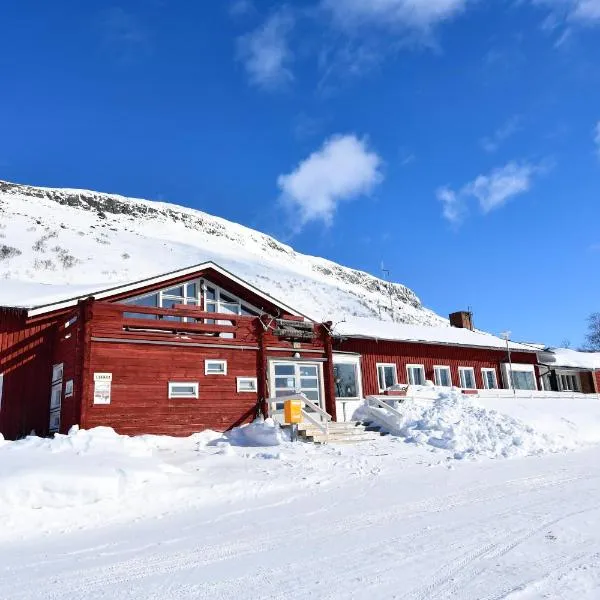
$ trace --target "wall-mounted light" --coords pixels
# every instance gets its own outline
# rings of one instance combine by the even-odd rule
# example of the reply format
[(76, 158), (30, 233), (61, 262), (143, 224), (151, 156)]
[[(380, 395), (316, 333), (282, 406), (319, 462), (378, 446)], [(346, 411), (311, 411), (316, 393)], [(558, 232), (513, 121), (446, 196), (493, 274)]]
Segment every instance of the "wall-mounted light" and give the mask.
[(301, 356), (299, 352), (295, 352), (293, 356), (294, 358), (299, 359)]

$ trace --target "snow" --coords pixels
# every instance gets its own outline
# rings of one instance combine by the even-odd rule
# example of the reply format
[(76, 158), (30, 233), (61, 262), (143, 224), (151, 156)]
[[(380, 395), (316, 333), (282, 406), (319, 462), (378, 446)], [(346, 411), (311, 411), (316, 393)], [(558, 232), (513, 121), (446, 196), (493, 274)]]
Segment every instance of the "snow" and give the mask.
[(272, 419), (258, 419), (252, 423), (233, 429), (225, 434), (231, 444), (239, 446), (277, 446), (282, 444), (284, 440), (284, 435), (280, 428), (279, 424)]
[[(372, 338), (382, 340), (413, 342), (436, 343), (478, 347), (506, 349), (506, 340), (481, 331), (472, 331), (468, 329), (437, 325), (428, 326), (388, 322), (373, 318), (351, 317), (335, 325), (335, 333), (341, 336), (350, 337)], [(530, 346), (513, 342), (509, 342), (511, 349), (528, 352), (534, 352), (537, 350)]]
[(392, 318), (386, 311), (392, 294), (396, 316), (406, 321), (427, 324), (442, 324), (448, 322), (424, 307), (413, 292), (401, 284), (390, 284), (364, 272), (341, 266), (326, 259), (301, 254), (265, 234), (196, 210), (174, 205), (79, 190), (52, 190), (4, 184), (0, 180), (0, 250), (5, 246), (14, 251), (4, 259), (0, 253), (0, 305), (38, 305), (73, 297), (210, 261), (222, 266), (259, 289), (319, 322), (355, 315), (376, 317), (381, 309), (383, 320)]
[(550, 353), (554, 356), (555, 360), (551, 361), (542, 360), (543, 364), (547, 364), (552, 367), (565, 367), (589, 369), (600, 369), (600, 352), (582, 352), (564, 348), (548, 348), (544, 354)]
[(600, 401), (596, 399), (546, 399), (520, 400), (508, 398), (496, 399), (481, 399), (471, 395), (463, 395), (459, 390), (414, 386), (412, 390), (413, 396), (400, 403), (392, 399), (388, 400), (398, 412), (367, 402), (355, 413), (354, 418), (372, 422), (388, 432), (416, 445), (446, 450), (456, 459), (484, 457), (495, 458), (522, 456), (565, 450), (592, 443), (600, 444)]
[[(392, 436), (353, 447), (323, 447), (285, 442), (274, 453), (272, 449), (229, 446), (229, 452), (222, 452), (224, 440), (216, 434), (203, 438), (125, 438), (105, 430), (73, 433), (53, 441), (31, 439), (5, 444), (0, 450), (3, 479), (18, 456), (33, 469), (46, 470), (48, 479), (62, 470), (76, 479), (85, 472), (89, 478), (117, 461), (126, 475), (163, 465), (171, 467), (143, 483), (97, 499), (79, 495), (61, 507), (44, 505), (37, 507), (0, 503), (0, 549), (1, 597), (13, 600), (55, 600), (72, 597), (123, 600), (159, 598), (163, 600), (301, 598), (357, 599), (390, 598), (429, 600), (450, 598), (540, 600), (544, 598), (596, 600), (600, 594), (600, 478), (597, 471), (600, 447), (500, 460), (454, 460), (447, 450), (410, 444)], [(77, 486), (65, 476), (64, 486)]]

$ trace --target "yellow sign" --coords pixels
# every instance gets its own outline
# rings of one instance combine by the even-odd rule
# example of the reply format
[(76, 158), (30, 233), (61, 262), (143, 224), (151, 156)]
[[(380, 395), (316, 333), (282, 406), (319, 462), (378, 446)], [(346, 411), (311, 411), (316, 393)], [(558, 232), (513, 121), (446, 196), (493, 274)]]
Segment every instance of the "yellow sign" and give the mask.
[(302, 401), (298, 399), (291, 399), (284, 402), (284, 419), (286, 424), (297, 424), (302, 422)]

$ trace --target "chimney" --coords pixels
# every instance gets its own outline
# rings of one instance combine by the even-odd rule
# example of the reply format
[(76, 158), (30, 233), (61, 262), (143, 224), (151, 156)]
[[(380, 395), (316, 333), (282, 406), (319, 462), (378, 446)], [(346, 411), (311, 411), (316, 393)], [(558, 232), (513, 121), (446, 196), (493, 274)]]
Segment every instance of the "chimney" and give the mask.
[(449, 315), (450, 322), (451, 326), (465, 329), (474, 330), (473, 319), (472, 312), (468, 311), (458, 311), (460, 312), (455, 312)]

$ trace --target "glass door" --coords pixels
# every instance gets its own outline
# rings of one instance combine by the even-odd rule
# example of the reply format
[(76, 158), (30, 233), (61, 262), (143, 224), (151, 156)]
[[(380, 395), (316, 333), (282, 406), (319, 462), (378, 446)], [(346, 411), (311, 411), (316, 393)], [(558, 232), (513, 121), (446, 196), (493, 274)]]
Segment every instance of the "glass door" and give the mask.
[[(296, 362), (289, 361), (281, 362), (272, 361), (271, 366), (271, 395), (278, 398), (292, 395), (299, 392), (305, 394), (307, 398), (324, 410), (322, 399), (321, 384), (321, 365), (318, 363)], [(283, 411), (283, 403), (277, 403), (276, 408), (277, 412)]]

